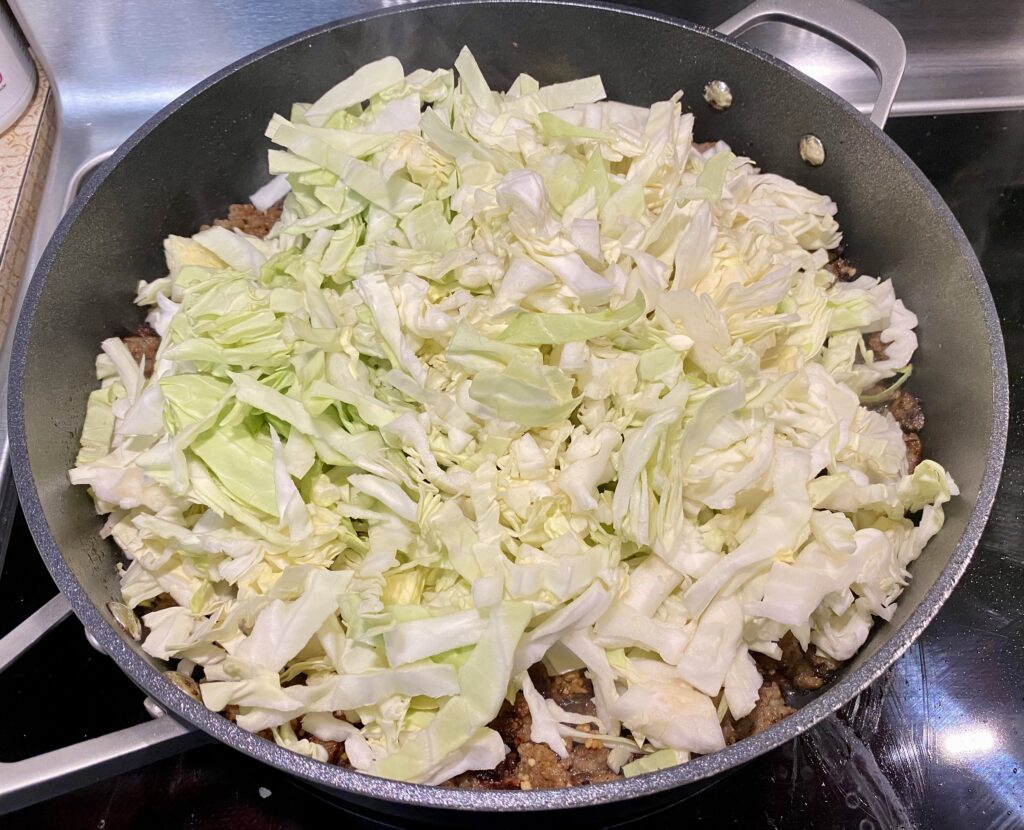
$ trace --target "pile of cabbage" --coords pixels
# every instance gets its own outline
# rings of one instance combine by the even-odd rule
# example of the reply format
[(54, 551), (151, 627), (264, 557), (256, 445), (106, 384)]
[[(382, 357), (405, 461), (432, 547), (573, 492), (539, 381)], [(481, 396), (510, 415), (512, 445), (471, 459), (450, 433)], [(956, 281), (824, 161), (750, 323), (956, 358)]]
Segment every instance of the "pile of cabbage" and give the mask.
[[(355, 769), (399, 780), (439, 783), (465, 770), (494, 768), (508, 751), (490, 724), (503, 700), (522, 690), (532, 715), (532, 738), (564, 757), (572, 739), (599, 740), (611, 749), (608, 764), (630, 776), (723, 748), (722, 718), (750, 713), (762, 682), (750, 652), (778, 657), (785, 633), (841, 661), (856, 653), (877, 617), (890, 618), (912, 562), (939, 528), (955, 483), (929, 460), (909, 474), (901, 430), (891, 417), (865, 407), (860, 394), (909, 373), (916, 319), (879, 278), (840, 283), (823, 267), (840, 238), (832, 200), (758, 168), (723, 144), (698, 149), (678, 94), (647, 109), (607, 101), (599, 77), (545, 86), (522, 74), (505, 93), (491, 91), (472, 55), (464, 49), (452, 70), (406, 72), (393, 56), (363, 67), (312, 104), (300, 104), (268, 126), (271, 184), (253, 198), (262, 207), (284, 195), (282, 218), (264, 240), (219, 226), (165, 241), (168, 275), (139, 286), (137, 301), (163, 339), (150, 378), (119, 338), (104, 341), (72, 482), (88, 487), (128, 565), (119, 568), (124, 602), (143, 615), (146, 652), (199, 674), (203, 702), (215, 711), (236, 704), (238, 724), (321, 761), (325, 748), (295, 733), (291, 720), (319, 739), (341, 741)], [(570, 713), (539, 695), (526, 670), (542, 660), (552, 673), (582, 668), (593, 682), (596, 717)], [(885, 359), (865, 349), (862, 334), (879, 330)]]

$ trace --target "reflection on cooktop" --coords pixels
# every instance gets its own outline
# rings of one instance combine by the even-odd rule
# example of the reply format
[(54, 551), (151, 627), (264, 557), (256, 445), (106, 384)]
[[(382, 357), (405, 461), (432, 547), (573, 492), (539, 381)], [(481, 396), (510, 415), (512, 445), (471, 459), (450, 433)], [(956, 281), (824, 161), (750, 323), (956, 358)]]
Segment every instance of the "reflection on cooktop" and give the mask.
[[(962, 223), (986, 270), (1004, 328), (1012, 389), (1010, 435), (1004, 476), (990, 523), (966, 576), (934, 622), (908, 653), (860, 698), (795, 741), (737, 771), (679, 805), (622, 827), (855, 828), (869, 830), (1024, 827), (1024, 576), (1024, 206), (1024, 111), (894, 120), (886, 129), (934, 182)], [(300, 828), (340, 822), (351, 828), (390, 826), (387, 820), (343, 813), (284, 775), (220, 746), (207, 746), (5, 817), (5, 828), (71, 827), (132, 828)], [(91, 651), (75, 622), (69, 621), (4, 677), (0, 687), (0, 710), (17, 715), (0, 721), (0, 760), (10, 760), (143, 719), (141, 695), (108, 660)], [(6, 631), (53, 593), (21, 520), (15, 526), (0, 589), (0, 631)]]

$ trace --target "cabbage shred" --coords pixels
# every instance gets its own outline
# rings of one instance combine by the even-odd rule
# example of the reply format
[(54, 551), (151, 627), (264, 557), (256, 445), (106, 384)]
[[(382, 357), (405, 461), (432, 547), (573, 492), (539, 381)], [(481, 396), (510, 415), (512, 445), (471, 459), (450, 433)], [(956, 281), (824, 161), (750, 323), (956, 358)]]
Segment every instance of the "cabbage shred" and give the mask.
[[(546, 86), (522, 74), (505, 94), (492, 91), (468, 49), (452, 70), (406, 72), (393, 56), (364, 67), (320, 98), (271, 120), (269, 166), (286, 195), (281, 219), (265, 240), (219, 227), (165, 241), (168, 276), (139, 285), (137, 301), (163, 340), (150, 378), (118, 339), (104, 341), (72, 482), (88, 486), (128, 564), (119, 570), (125, 603), (144, 612), (145, 651), (157, 658), (184, 658), (201, 668), (203, 701), (215, 711), (235, 703), (238, 723), (300, 753), (326, 761), (323, 747), (296, 736), (291, 720), (323, 739), (342, 740), (355, 769), (400, 780), (439, 783), (465, 770), (494, 768), (507, 751), (490, 724), (503, 700), (522, 689), (533, 715), (533, 737), (563, 756), (573, 737), (603, 740), (634, 775), (724, 747), (719, 714), (748, 715), (762, 683), (750, 652), (778, 657), (785, 633), (839, 660), (849, 658), (867, 638), (873, 617), (890, 618), (912, 562), (943, 523), (943, 503), (957, 492), (951, 477), (930, 460), (909, 475), (900, 428), (891, 417), (860, 405), (859, 393), (909, 369), (917, 324), (886, 279), (838, 283), (824, 267), (840, 236), (832, 200), (758, 168), (723, 144), (698, 150), (678, 94), (647, 109), (608, 101), (597, 77)], [(538, 695), (525, 671), (542, 659), (557, 671), (584, 667), (596, 688), (592, 728)], [(863, 333), (882, 331), (884, 360), (864, 349)], [(164, 593), (177, 605), (146, 611)]]

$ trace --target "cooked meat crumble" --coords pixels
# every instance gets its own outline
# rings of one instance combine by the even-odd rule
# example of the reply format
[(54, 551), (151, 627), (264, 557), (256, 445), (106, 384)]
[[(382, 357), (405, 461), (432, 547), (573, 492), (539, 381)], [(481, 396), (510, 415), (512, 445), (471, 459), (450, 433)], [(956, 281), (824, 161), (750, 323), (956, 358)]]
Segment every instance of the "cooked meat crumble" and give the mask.
[(886, 357), (886, 348), (881, 339), (881, 332), (873, 332), (865, 335), (865, 343), (874, 356), (875, 360), (884, 360)]
[(908, 461), (908, 468), (911, 473), (924, 458), (923, 446), (920, 437), (917, 433), (909, 432), (904, 432), (903, 437), (905, 447)]
[(145, 322), (136, 327), (132, 334), (124, 338), (123, 341), (136, 362), (145, 359), (144, 374), (147, 378), (151, 376), (155, 360), (155, 356), (161, 341), (160, 336)]
[(824, 268), (831, 272), (839, 281), (846, 282), (851, 282), (857, 278), (857, 270), (848, 260), (843, 257), (846, 246), (842, 245), (829, 251), (829, 261)]
[(578, 714), (594, 716), (596, 712), (593, 701), (593, 685), (582, 671), (573, 671), (559, 675), (551, 676), (538, 665), (530, 675), (539, 691), (567, 711)]
[[(567, 742), (568, 758), (561, 759), (547, 745), (531, 742), (532, 719), (525, 699), (520, 691), (512, 703), (504, 701), (498, 715), (490, 726), (497, 731), (510, 751), (501, 765), (492, 771), (462, 773), (448, 784), (460, 788), (479, 789), (552, 788), (613, 780), (621, 777), (610, 770), (607, 763), (609, 750), (596, 740), (581, 742)], [(580, 714), (594, 715), (592, 683), (580, 670), (550, 677), (540, 665), (531, 669), (531, 677), (542, 695), (552, 700), (564, 709)], [(589, 731), (584, 724), (580, 731)]]
[(300, 728), (295, 732), (300, 739), (307, 739), (312, 743), (317, 744), (324, 748), (328, 755), (327, 762), (332, 764), (341, 765), (347, 765), (347, 757), (344, 750), (344, 743), (337, 741), (319, 739), (315, 735), (306, 732)]
[(723, 721), (723, 731), (727, 746), (762, 731), (792, 714), (795, 710), (786, 704), (778, 683), (770, 681), (764, 683), (759, 690), (758, 702), (751, 713), (737, 721), (727, 713)]
[(275, 205), (265, 211), (260, 211), (251, 204), (232, 204), (229, 208), (227, 218), (215, 219), (213, 225), (240, 230), (245, 233), (261, 238), (265, 237), (281, 216), (282, 208), (280, 204)]
[(924, 414), (920, 400), (913, 395), (901, 389), (897, 391), (893, 397), (888, 403), (888, 409), (905, 433), (918, 433), (924, 429), (925, 423)]
[[(919, 433), (924, 428), (925, 420), (921, 401), (915, 396), (902, 389), (894, 391), (891, 398), (882, 405), (881, 409), (889, 411), (902, 429), (909, 471), (912, 472), (924, 458), (923, 446)], [(881, 340), (881, 332), (874, 332), (864, 335), (865, 344), (878, 361), (886, 358), (885, 344)], [(881, 394), (885, 389), (885, 384), (878, 384), (868, 391), (873, 394)]]
[(504, 701), (497, 716), (489, 726), (498, 732), (506, 746), (514, 751), (522, 744), (529, 743), (532, 720), (524, 697), (520, 691), (516, 696), (513, 702)]
[(807, 691), (816, 690), (829, 681), (839, 666), (837, 662), (817, 652), (813, 645), (805, 652), (791, 631), (778, 642), (782, 652), (781, 660), (777, 660), (761, 654), (754, 655), (759, 671), (766, 682), (775, 683), (784, 691)]

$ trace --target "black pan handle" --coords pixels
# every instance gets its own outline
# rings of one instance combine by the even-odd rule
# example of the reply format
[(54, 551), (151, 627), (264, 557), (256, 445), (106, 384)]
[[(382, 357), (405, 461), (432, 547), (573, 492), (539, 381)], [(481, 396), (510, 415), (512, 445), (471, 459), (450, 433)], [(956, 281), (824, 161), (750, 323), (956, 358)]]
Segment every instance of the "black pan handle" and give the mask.
[(881, 15), (852, 0), (756, 0), (752, 4), (717, 26), (718, 31), (727, 35), (738, 35), (758, 24), (771, 21), (789, 23), (820, 35), (842, 46), (857, 56), (872, 68), (880, 82), (880, 90), (870, 116), (871, 121), (880, 128), (884, 127), (892, 106), (906, 66), (906, 46), (897, 28)]

